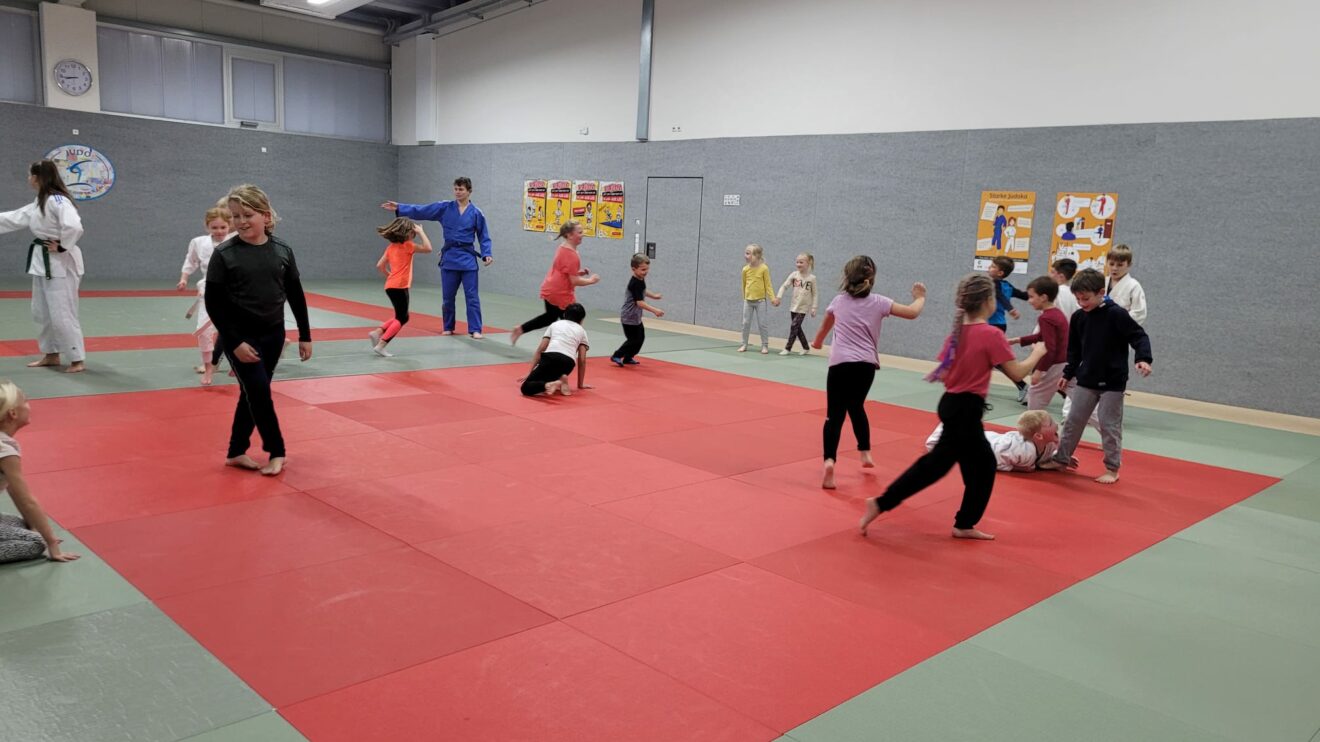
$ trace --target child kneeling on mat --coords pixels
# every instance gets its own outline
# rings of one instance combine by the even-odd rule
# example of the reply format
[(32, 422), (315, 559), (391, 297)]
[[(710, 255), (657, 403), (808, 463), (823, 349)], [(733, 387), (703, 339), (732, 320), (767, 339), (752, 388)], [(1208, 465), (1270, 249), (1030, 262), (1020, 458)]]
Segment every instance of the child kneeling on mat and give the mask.
[(543, 393), (551, 395), (557, 393), (569, 397), (572, 393), (569, 374), (577, 368), (577, 389), (591, 389), (585, 384), (586, 354), (589, 346), (587, 333), (581, 324), (587, 314), (581, 304), (572, 303), (563, 310), (563, 318), (552, 323), (546, 330), (532, 360), (532, 367), (528, 376), (522, 381), (521, 393), (526, 396), (535, 396)]
[[(997, 470), (1004, 472), (1016, 471), (1023, 472), (1035, 471), (1041, 464), (1050, 460), (1058, 449), (1058, 427), (1049, 413), (1043, 410), (1029, 410), (1018, 417), (1016, 430), (1004, 432), (985, 431), (985, 436), (995, 456)], [(938, 442), (943, 432), (943, 423), (937, 425), (926, 441), (926, 450), (931, 451)]]

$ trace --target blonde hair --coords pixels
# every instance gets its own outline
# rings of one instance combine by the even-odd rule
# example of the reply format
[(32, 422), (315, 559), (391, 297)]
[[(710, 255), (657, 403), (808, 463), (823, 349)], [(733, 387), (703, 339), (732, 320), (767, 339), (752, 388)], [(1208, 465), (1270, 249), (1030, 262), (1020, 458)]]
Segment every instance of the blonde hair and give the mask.
[(229, 223), (231, 219), (231, 215), (227, 206), (221, 207), (218, 205), (207, 210), (204, 217), (204, 225), (209, 227), (209, 225), (213, 220), (218, 219)]
[(264, 232), (269, 235), (274, 232), (276, 226), (280, 220), (277, 214), (273, 209), (266, 193), (260, 187), (250, 184), (242, 184), (231, 189), (225, 200), (227, 204), (236, 201), (243, 207), (262, 214), (268, 219)]
[(582, 227), (576, 220), (571, 219), (563, 223), (558, 232), (557, 239), (561, 239), (565, 238)]
[(753, 257), (757, 259), (763, 259), (764, 253), (763, 248), (759, 244), (751, 243), (745, 248), (751, 250)]
[(379, 235), (393, 244), (399, 244), (407, 242), (414, 236), (416, 224), (412, 219), (404, 217), (398, 217), (387, 224), (375, 229)]
[(869, 294), (873, 286), (876, 273), (876, 265), (871, 257), (864, 255), (858, 255), (848, 261), (843, 270), (840, 289), (854, 298), (864, 298)]
[(1025, 437), (1030, 437), (1038, 433), (1054, 420), (1046, 410), (1031, 410), (1021, 414), (1017, 421), (1017, 430)]
[(936, 368), (925, 377), (926, 381), (933, 382), (942, 381), (955, 360), (965, 318), (969, 314), (980, 310), (989, 302), (994, 300), (995, 284), (986, 274), (970, 274), (962, 279), (958, 285), (955, 298), (955, 312), (951, 331)]
[(814, 271), (814, 257), (811, 253), (807, 252), (801, 252), (798, 257), (805, 258), (808, 264), (808, 271)]
[(20, 388), (12, 381), (6, 379), (0, 381), (0, 418), (4, 417), (20, 405), (23, 398), (23, 394)]
[(1106, 257), (1106, 263), (1110, 260), (1127, 263), (1130, 265), (1134, 262), (1133, 250), (1126, 244), (1119, 244), (1110, 249)]

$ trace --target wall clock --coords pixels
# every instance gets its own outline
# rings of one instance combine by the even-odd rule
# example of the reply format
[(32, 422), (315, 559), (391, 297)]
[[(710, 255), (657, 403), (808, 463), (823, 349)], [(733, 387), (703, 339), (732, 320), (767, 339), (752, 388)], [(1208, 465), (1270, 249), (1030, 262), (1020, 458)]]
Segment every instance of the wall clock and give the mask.
[(74, 96), (81, 96), (90, 90), (92, 83), (92, 75), (90, 69), (82, 62), (72, 59), (66, 59), (56, 63), (53, 68), (57, 87), (67, 94)]

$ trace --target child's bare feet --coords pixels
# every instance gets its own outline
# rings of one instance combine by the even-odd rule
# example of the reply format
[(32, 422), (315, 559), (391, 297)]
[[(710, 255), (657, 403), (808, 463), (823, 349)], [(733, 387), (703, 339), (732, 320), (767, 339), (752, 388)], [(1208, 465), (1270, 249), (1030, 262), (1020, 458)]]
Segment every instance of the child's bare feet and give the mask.
[(859, 451), (862, 468), (874, 468), (875, 464), (870, 451)]
[(224, 463), (227, 466), (251, 470), (257, 470), (261, 468), (259, 464), (248, 455), (244, 454), (236, 457), (227, 458)]
[(378, 345), (383, 335), (383, 330), (378, 328), (368, 333), (370, 344), (373, 349)]
[(27, 364), (28, 367), (39, 367), (56, 366), (60, 365), (60, 357), (58, 353), (53, 354), (46, 354), (40, 359)]
[(269, 461), (266, 466), (260, 469), (261, 474), (267, 476), (275, 476), (281, 473), (286, 463), (286, 457), (272, 457)]
[(766, 347), (762, 347), (760, 351), (761, 354), (769, 354), (769, 349)]
[(85, 372), (85, 363), (81, 361), (77, 361), (72, 363), (64, 372), (69, 374)]
[(836, 489), (835, 472), (835, 460), (826, 459), (824, 463), (822, 485), (822, 489)]
[(199, 365), (194, 367), (194, 373), (201, 374), (205, 372), (205, 365)]
[(741, 345), (736, 351), (741, 353), (746, 352), (747, 348), (747, 346), (745, 345)]
[(484, 335), (480, 332), (474, 332), (469, 335), (473, 339), (479, 340), (484, 338)]
[(1051, 459), (1038, 465), (1038, 469), (1051, 471), (1056, 470), (1061, 470), (1067, 467), (1066, 465), (1053, 459)]
[(566, 375), (559, 380), (559, 393), (563, 396), (571, 396), (572, 394), (571, 384), (568, 376)]
[(955, 538), (978, 540), (995, 540), (995, 536), (991, 534), (981, 531), (975, 528), (964, 529), (954, 528), (951, 535)]
[(867, 498), (865, 501), (866, 509), (864, 514), (859, 523), (859, 528), (861, 535), (866, 536), (869, 524), (880, 515), (880, 510), (878, 504), (878, 498)]
[(204, 366), (202, 377), (200, 382), (202, 386), (210, 386), (213, 382), (213, 375), (215, 370), (215, 366), (208, 363)]
[(442, 332), (443, 337), (444, 336), (451, 336), (455, 334), (454, 331), (448, 330), (446, 330)]
[(1119, 474), (1117, 471), (1107, 470), (1104, 474), (1094, 480), (1096, 482), (1102, 484), (1111, 484), (1116, 483), (1119, 479)]

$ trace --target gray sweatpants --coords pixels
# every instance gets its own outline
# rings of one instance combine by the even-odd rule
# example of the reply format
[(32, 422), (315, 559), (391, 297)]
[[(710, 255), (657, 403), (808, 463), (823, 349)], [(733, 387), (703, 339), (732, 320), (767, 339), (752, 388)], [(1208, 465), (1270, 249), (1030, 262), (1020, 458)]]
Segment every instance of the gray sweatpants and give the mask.
[(1079, 443), (1093, 411), (1099, 419), (1105, 468), (1109, 471), (1118, 471), (1121, 463), (1124, 391), (1103, 391), (1074, 385), (1069, 394), (1071, 404), (1061, 432), (1059, 445), (1054, 460), (1067, 465)]
[(1062, 378), (1066, 363), (1056, 363), (1043, 370), (1039, 383), (1032, 383), (1027, 394), (1027, 400), (1028, 410), (1046, 410), (1054, 395), (1058, 393), (1059, 382)]
[(767, 321), (768, 307), (768, 299), (754, 300), (746, 300), (744, 303), (742, 319), (742, 343), (745, 347), (748, 343), (752, 319), (756, 318), (761, 339), (762, 348), (768, 348), (769, 341)]
[(37, 533), (28, 529), (25, 522), (19, 516), (0, 513), (0, 563), (39, 558), (46, 550), (45, 540)]

